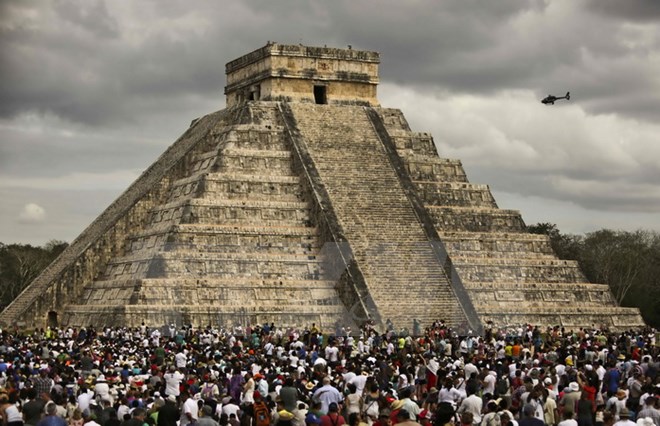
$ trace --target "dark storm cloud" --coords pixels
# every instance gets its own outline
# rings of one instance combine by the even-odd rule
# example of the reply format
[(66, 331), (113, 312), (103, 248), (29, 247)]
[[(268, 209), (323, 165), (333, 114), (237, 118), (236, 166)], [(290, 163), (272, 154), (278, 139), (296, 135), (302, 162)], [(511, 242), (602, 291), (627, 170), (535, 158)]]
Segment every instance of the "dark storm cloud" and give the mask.
[[(335, 2), (332, 7), (322, 7), (315, 3), (299, 2), (294, 13), (301, 18), (296, 26), (273, 32), (290, 38), (300, 34), (305, 43), (333, 43), (378, 51), (382, 53), (381, 80), (417, 88), (420, 92), (457, 93), (491, 95), (503, 90), (532, 90), (540, 96), (571, 89), (575, 94), (575, 101), (581, 102), (589, 113), (611, 113), (648, 120), (660, 114), (660, 97), (647, 98), (642, 107), (634, 108), (637, 97), (655, 86), (659, 68), (646, 66), (652, 56), (648, 49), (658, 45), (645, 39), (642, 30), (632, 28), (609, 14), (580, 14), (581, 9), (569, 2), (521, 1), (489, 2), (457, 1), (437, 3), (424, 1), (402, 2), (363, 1), (359, 2)], [(273, 2), (249, 3), (255, 15), (264, 14), (284, 20), (291, 14), (291, 10)], [(267, 33), (270, 29), (267, 21), (262, 28)], [(640, 5), (640, 10), (653, 9), (647, 5)], [(616, 105), (628, 105), (619, 111)], [(624, 1), (621, 7), (629, 7)]]
[[(222, 97), (225, 56), (211, 49), (216, 34), (198, 34), (187, 30), (184, 37), (167, 27), (134, 41), (128, 40), (129, 34), (119, 34), (115, 18), (109, 16), (101, 1), (92, 3), (90, 7), (79, 9), (75, 7), (78, 2), (59, 1), (52, 4), (52, 10), (43, 4), (38, 10), (10, 9), (10, 14), (25, 16), (5, 17), (1, 50), (6, 59), (0, 67), (1, 76), (0, 95), (3, 101), (0, 107), (0, 115), (7, 118), (26, 111), (54, 114), (70, 121), (98, 125), (132, 120), (137, 114), (189, 95)], [(14, 21), (26, 20), (25, 25), (10, 25)], [(49, 22), (57, 16), (63, 21)], [(152, 17), (145, 13), (144, 19)]]
[[(658, 211), (660, 171), (656, 121), (660, 113), (658, 49), (660, 42), (653, 20), (657, 18), (656, 2), (509, 0), (496, 1), (456, 0), (438, 2), (434, 0), (241, 1), (119, 0), (7, 0), (0, 2), (0, 186), (10, 180), (11, 209), (4, 207), (2, 219), (33, 203), (44, 208), (50, 229), (58, 229), (56, 238), (71, 239), (112, 199), (96, 200), (89, 216), (72, 232), (70, 219), (58, 216), (76, 208), (82, 179), (115, 196), (188, 127), (191, 119), (224, 107), (224, 63), (265, 45), (268, 40), (285, 43), (373, 50), (381, 53), (379, 97), (384, 106), (403, 109), (414, 130), (432, 132), (443, 149), (441, 155), (463, 159), (471, 180), (508, 193), (570, 201), (586, 209)], [(569, 89), (574, 96), (570, 103), (545, 108), (537, 101), (548, 93), (562, 94)], [(66, 196), (51, 195), (53, 186), (61, 186)], [(58, 233), (67, 226), (69, 236)]]
[(646, 22), (651, 21), (660, 21), (660, 2), (653, 0), (628, 0), (624, 1), (614, 0), (588, 0), (586, 3), (586, 9), (606, 15), (610, 17)]
[[(652, 85), (656, 70), (625, 65), (647, 60), (648, 52), (631, 50), (623, 43), (619, 23), (608, 15), (576, 15), (562, 2), (512, 0), (493, 2), (461, 1), (438, 2), (430, 1), (397, 2), (393, 1), (282, 2), (258, 1), (217, 3), (198, 2), (193, 6), (181, 1), (141, 2), (113, 8), (101, 1), (85, 2), (61, 0), (51, 3), (32, 3), (32, 9), (14, 2), (4, 8), (2, 27), (1, 99), (0, 115), (7, 118), (24, 111), (51, 112), (68, 120), (95, 125), (133, 120), (143, 109), (153, 109), (187, 95), (223, 99), (224, 63), (265, 44), (268, 39), (284, 43), (345, 46), (382, 52), (381, 79), (423, 90), (489, 95), (505, 89), (528, 89), (543, 95), (555, 90), (573, 90), (588, 110), (598, 113), (615, 113), (647, 119), (660, 111), (660, 100), (647, 99), (643, 108), (634, 108), (634, 97)], [(177, 26), (177, 20), (189, 17), (204, 21)], [(615, 104), (629, 105), (618, 112)], [(615, 95), (621, 102), (610, 102)]]

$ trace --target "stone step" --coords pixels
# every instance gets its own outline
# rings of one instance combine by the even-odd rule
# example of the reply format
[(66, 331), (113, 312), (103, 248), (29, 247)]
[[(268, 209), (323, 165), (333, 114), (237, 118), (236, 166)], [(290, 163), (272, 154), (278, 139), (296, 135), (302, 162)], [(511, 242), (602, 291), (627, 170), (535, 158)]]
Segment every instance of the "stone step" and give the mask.
[(435, 157), (417, 154), (408, 154), (403, 158), (409, 175), (413, 181), (444, 182), (468, 182), (467, 176), (460, 160)]
[(397, 130), (389, 134), (400, 156), (404, 156), (417, 153), (419, 154), (437, 157), (437, 151), (432, 137), (430, 133), (410, 132), (401, 130)]
[(511, 258), (504, 257), (486, 258), (477, 256), (463, 255), (452, 255), (452, 262), (457, 267), (472, 266), (476, 267), (478, 266), (495, 267), (499, 266), (508, 267), (546, 267), (569, 268), (579, 268), (578, 262), (573, 260), (561, 260), (555, 257), (551, 258), (543, 258), (509, 257)]
[[(498, 291), (514, 293), (523, 292), (556, 292), (573, 291), (579, 293), (583, 293), (587, 292), (594, 295), (602, 295), (598, 297), (609, 297), (611, 296), (608, 284), (598, 284), (587, 282), (567, 282), (558, 284), (554, 282), (545, 282), (541, 281), (529, 284), (528, 283), (497, 281), (490, 281), (488, 282), (467, 282), (465, 285), (466, 289), (478, 296), (480, 291), (489, 292)], [(566, 295), (565, 298), (571, 298), (571, 295)]]
[(208, 198), (217, 197), (236, 199), (251, 199), (268, 198), (281, 201), (302, 201), (304, 198), (302, 185), (298, 176), (292, 176), (246, 175), (219, 173), (214, 173), (206, 176), (203, 181), (204, 189), (204, 196)]
[[(293, 303), (282, 304), (282, 300), (276, 300), (269, 304), (263, 304), (263, 300), (259, 300), (259, 303), (246, 304), (243, 306), (230, 301), (223, 303), (214, 303), (211, 301), (204, 301), (203, 307), (199, 304), (187, 303), (165, 304), (152, 304), (142, 303), (130, 305), (113, 305), (121, 308), (132, 309), (138, 311), (150, 309), (167, 311), (174, 310), (191, 312), (201, 312), (233, 313), (242, 312), (265, 313), (287, 313), (308, 312), (318, 314), (341, 314), (345, 312), (345, 308), (341, 305), (316, 303), (311, 303), (306, 307), (297, 302)], [(98, 311), (104, 308), (113, 307), (111, 304), (99, 303), (95, 304), (77, 305), (73, 304), (67, 305), (73, 312)], [(298, 322), (298, 326), (302, 325)]]
[(164, 251), (169, 251), (183, 248), (229, 246), (242, 246), (246, 251), (251, 249), (257, 251), (268, 249), (272, 251), (286, 251), (289, 247), (294, 248), (313, 249), (318, 248), (317, 238), (318, 230), (312, 227), (298, 226), (267, 226), (263, 224), (255, 225), (230, 225), (181, 224), (159, 227), (152, 227), (130, 237), (127, 252), (137, 252), (141, 250), (158, 249)]
[(278, 253), (273, 254), (261, 252), (248, 254), (244, 253), (205, 253), (179, 250), (181, 251), (155, 253), (141, 252), (135, 255), (118, 258), (111, 262), (103, 275), (103, 279), (122, 279), (160, 277), (166, 278), (181, 277), (195, 278), (200, 277), (222, 277), (235, 276), (269, 278), (317, 279), (323, 275), (323, 259), (313, 255), (284, 254)]
[(548, 264), (523, 265), (519, 264), (491, 264), (455, 265), (463, 283), (466, 287), (470, 287), (471, 283), (480, 282), (512, 282), (530, 284), (541, 282), (564, 283), (569, 282), (586, 283), (587, 281), (577, 265), (568, 264), (565, 266), (551, 264), (551, 262), (547, 262)]
[(197, 175), (201, 172), (209, 172), (217, 168), (218, 160), (223, 150), (246, 149), (260, 151), (288, 151), (289, 147), (282, 139), (282, 125), (248, 123), (240, 124), (233, 123), (210, 132), (209, 136), (198, 144), (198, 151), (193, 153), (188, 170), (190, 175)]
[(204, 279), (200, 280), (160, 279), (150, 280), (126, 280), (98, 281), (85, 287), (80, 301), (92, 304), (106, 303), (110, 305), (118, 305), (139, 303), (148, 305), (166, 300), (174, 304), (181, 303), (198, 303), (204, 305), (224, 305), (228, 303), (237, 305), (258, 303), (262, 306), (283, 304), (328, 306), (329, 305), (341, 305), (337, 292), (332, 284), (325, 281), (297, 281), (281, 280), (277, 283), (253, 280), (240, 280), (241, 286), (221, 280)]
[(257, 200), (237, 200), (233, 199), (225, 200), (210, 198), (192, 199), (189, 204), (189, 210), (182, 219), (182, 223), (221, 224), (237, 224), (258, 223), (285, 226), (289, 225), (296, 226), (311, 224), (311, 205), (307, 202), (255, 201)]
[(151, 225), (163, 227), (167, 224), (185, 223), (222, 224), (258, 223), (285, 226), (298, 226), (310, 223), (310, 209), (311, 205), (307, 202), (270, 200), (267, 198), (263, 200), (241, 199), (220, 199), (215, 197), (179, 200), (159, 206), (152, 211)]
[(334, 334), (338, 319), (342, 319), (341, 325), (348, 325), (356, 327), (347, 311), (342, 307), (310, 305), (309, 309), (305, 310), (300, 309), (294, 310), (296, 306), (288, 305), (277, 308), (273, 307), (261, 308), (257, 305), (248, 306), (228, 305), (220, 307), (210, 307), (189, 304), (169, 305), (138, 305), (108, 306), (100, 304), (88, 307), (80, 305), (68, 305), (66, 310), (67, 322), (75, 324), (90, 324), (96, 316), (101, 315), (110, 319), (115, 318), (120, 319), (114, 324), (107, 324), (107, 326), (122, 326), (127, 322), (133, 324), (140, 324), (145, 318), (149, 318), (151, 324), (169, 324), (186, 325), (190, 324), (196, 327), (202, 327), (211, 324), (226, 328), (230, 328), (240, 324), (244, 327), (255, 324), (274, 323), (279, 327), (285, 328), (299, 328), (303, 325), (309, 325), (314, 324), (326, 334)]
[(480, 251), (476, 250), (472, 251), (466, 251), (456, 250), (456, 248), (450, 244), (445, 246), (455, 264), (463, 264), (468, 263), (474, 260), (481, 262), (491, 259), (510, 259), (514, 258), (521, 259), (526, 259), (542, 261), (551, 261), (559, 259), (553, 252), (548, 253), (529, 251), (517, 251), (513, 250), (509, 251), (487, 251), (489, 250)]
[(553, 306), (563, 306), (567, 304), (578, 304), (584, 307), (590, 306), (603, 307), (615, 302), (609, 291), (605, 292), (594, 290), (570, 290), (574, 286), (570, 284), (555, 285), (554, 290), (535, 290), (531, 289), (511, 290), (498, 290), (488, 291), (481, 289), (476, 291), (470, 290), (471, 297), (476, 308), (487, 306), (502, 304), (524, 304), (525, 308), (535, 309), (538, 305)]
[(150, 288), (204, 288), (240, 290), (242, 288), (250, 288), (258, 291), (259, 289), (268, 290), (298, 288), (310, 290), (321, 290), (334, 289), (336, 281), (332, 280), (314, 279), (315, 280), (305, 279), (276, 278), (270, 279), (251, 277), (214, 277), (192, 278), (181, 277), (176, 279), (160, 278), (146, 278), (127, 280), (128, 279), (105, 280), (97, 280), (86, 286), (86, 289), (91, 288), (110, 290), (113, 289), (122, 289), (139, 287)]
[(182, 224), (167, 228), (167, 232), (155, 233), (144, 232), (132, 238), (129, 247), (130, 252), (158, 247), (165, 251), (184, 249), (191, 250), (255, 252), (261, 251), (306, 253), (317, 252), (320, 248), (317, 235), (317, 229), (312, 227), (261, 226), (255, 225), (216, 225)]
[(483, 253), (494, 256), (502, 255), (506, 257), (523, 256), (529, 256), (529, 253), (534, 253), (555, 256), (554, 252), (551, 247), (549, 238), (545, 235), (533, 234), (520, 232), (506, 233), (495, 232), (489, 233), (457, 232), (443, 232), (438, 234), (446, 247), (453, 256), (468, 255), (472, 255), (478, 253)]
[(629, 308), (604, 307), (598, 308), (578, 308), (574, 306), (570, 306), (560, 311), (552, 309), (531, 310), (525, 309), (518, 309), (514, 306), (507, 309), (503, 308), (496, 311), (480, 313), (483, 322), (491, 321), (494, 326), (509, 329), (514, 329), (518, 326), (525, 326), (529, 324), (544, 324), (548, 326), (558, 325), (564, 327), (568, 331), (590, 326), (597, 328), (603, 326), (613, 330), (624, 330), (634, 328), (638, 328), (643, 321), (637, 309)]
[[(529, 302), (527, 311), (540, 315), (551, 315), (555, 314), (572, 315), (612, 315), (612, 316), (629, 314), (634, 310), (630, 308), (610, 306), (585, 306), (574, 304), (563, 304), (539, 303)], [(512, 314), (516, 314), (516, 307), (520, 306), (513, 303), (502, 303), (500, 304), (494, 303), (485, 308), (480, 308), (479, 312), (489, 316)]]
[(376, 111), (378, 111), (388, 131), (388, 133), (405, 132), (410, 132), (410, 127), (401, 110), (397, 109), (389, 108), (380, 108)]
[(439, 233), (450, 231), (486, 232), (490, 231), (505, 232), (522, 232), (526, 228), (518, 210), (493, 209), (487, 208), (443, 207), (425, 206), (432, 218)]
[(435, 182), (413, 181), (419, 195), (426, 205), (441, 206), (464, 207), (497, 208), (497, 205), (487, 185), (479, 185), (463, 182)]
[(289, 151), (289, 145), (284, 135), (282, 126), (270, 126), (266, 127), (262, 125), (241, 125), (235, 127), (231, 133), (227, 137), (225, 146), (229, 149), (244, 149), (268, 151)]
[(219, 169), (224, 172), (246, 173), (246, 171), (263, 173), (264, 169), (276, 175), (279, 172), (290, 177), (292, 166), (291, 151), (270, 151), (239, 149), (228, 149), (223, 152), (220, 158)]

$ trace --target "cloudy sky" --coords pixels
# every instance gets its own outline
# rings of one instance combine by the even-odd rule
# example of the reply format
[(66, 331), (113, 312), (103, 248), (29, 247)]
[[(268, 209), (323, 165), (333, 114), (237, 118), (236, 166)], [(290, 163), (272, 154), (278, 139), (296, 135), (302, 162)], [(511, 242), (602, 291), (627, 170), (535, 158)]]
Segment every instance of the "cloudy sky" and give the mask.
[[(401, 108), (414, 130), (432, 132), (441, 156), (461, 159), (472, 183), (489, 183), (500, 207), (520, 210), (526, 223), (552, 222), (564, 233), (582, 233), (600, 229), (660, 229), (660, 2), (653, 0), (508, 0), (488, 1), (454, 0), (213, 1), (135, 0), (0, 0), (0, 242), (42, 244), (52, 239), (71, 241), (188, 127), (192, 119), (224, 107), (224, 64), (271, 41), (371, 50), (381, 52), (379, 98), (383, 106)], [(561, 95), (570, 90), (572, 98), (547, 107), (538, 101), (549, 93)]]

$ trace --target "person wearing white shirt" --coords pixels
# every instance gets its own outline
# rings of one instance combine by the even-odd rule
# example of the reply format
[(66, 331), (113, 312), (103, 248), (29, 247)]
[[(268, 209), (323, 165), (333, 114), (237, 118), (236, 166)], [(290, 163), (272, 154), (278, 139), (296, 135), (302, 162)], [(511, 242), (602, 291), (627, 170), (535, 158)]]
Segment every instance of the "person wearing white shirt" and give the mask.
[(175, 363), (177, 368), (182, 369), (186, 367), (187, 363), (187, 357), (184, 351), (179, 351), (175, 356)]
[(82, 411), (80, 412), (87, 410), (85, 409), (89, 409), (91, 399), (94, 397), (94, 392), (83, 387), (80, 392), (80, 393), (77, 398), (78, 408)]
[(470, 360), (465, 364), (464, 368), (465, 378), (470, 378), (474, 372), (477, 376), (479, 372), (477, 367)]
[(337, 363), (338, 361), (338, 355), (339, 351), (337, 347), (332, 342), (325, 350), (325, 358), (332, 364)]
[(169, 395), (178, 396), (180, 395), (180, 389), (179, 387), (185, 376), (180, 372), (172, 365), (169, 372), (164, 374), (164, 378), (166, 385), (165, 394), (169, 396)]
[(470, 412), (473, 416), (473, 424), (477, 425), (481, 423), (481, 415), (483, 408), (483, 401), (480, 397), (475, 394), (471, 394), (466, 398), (462, 401), (456, 413), (460, 415), (466, 412)]
[(450, 377), (446, 378), (443, 386), (438, 394), (438, 402), (440, 403), (444, 402), (449, 403), (454, 407), (456, 407), (456, 404), (461, 400), (462, 396), (460, 392), (455, 388), (453, 386), (453, 379)]
[(488, 371), (483, 381), (483, 394), (489, 394), (494, 395), (495, 390), (495, 386), (497, 377), (497, 373), (493, 371)]
[(360, 374), (360, 372), (358, 369), (356, 376), (351, 379), (349, 383), (351, 383), (355, 385), (357, 389), (357, 393), (358, 395), (362, 395), (364, 391), (365, 385), (366, 387), (367, 376), (363, 374)]
[(179, 426), (184, 426), (196, 423), (199, 417), (198, 414), (199, 409), (197, 403), (189, 394), (187, 390), (184, 390), (181, 394), (182, 399), (185, 399), (182, 409)]

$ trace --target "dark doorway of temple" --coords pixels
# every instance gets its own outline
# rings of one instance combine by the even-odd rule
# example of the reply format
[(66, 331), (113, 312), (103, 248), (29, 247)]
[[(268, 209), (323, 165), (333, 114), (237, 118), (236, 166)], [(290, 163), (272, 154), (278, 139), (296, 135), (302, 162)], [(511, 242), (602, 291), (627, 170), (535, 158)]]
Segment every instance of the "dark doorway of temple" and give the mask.
[(327, 104), (326, 87), (327, 86), (319, 85), (315, 85), (314, 88), (314, 93), (315, 103), (318, 104)]
[(58, 316), (57, 312), (53, 311), (49, 311), (48, 313), (47, 320), (47, 325), (51, 328), (57, 328), (58, 326)]

